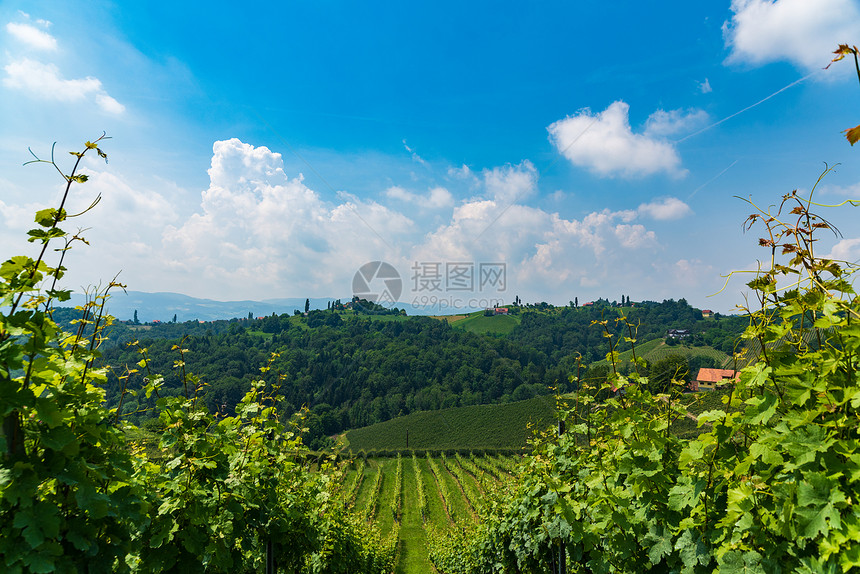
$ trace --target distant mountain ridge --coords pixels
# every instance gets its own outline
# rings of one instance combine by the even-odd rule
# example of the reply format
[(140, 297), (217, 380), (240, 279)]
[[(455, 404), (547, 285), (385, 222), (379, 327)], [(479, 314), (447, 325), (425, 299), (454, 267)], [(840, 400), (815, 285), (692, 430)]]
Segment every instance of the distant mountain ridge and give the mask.
[[(150, 323), (154, 321), (172, 321), (175, 314), (177, 321), (217, 321), (223, 319), (246, 318), (250, 312), (254, 317), (263, 317), (273, 314), (280, 315), (284, 313), (291, 315), (297, 310), (305, 311), (305, 297), (289, 297), (256, 301), (248, 299), (237, 301), (217, 301), (213, 299), (201, 299), (180, 293), (163, 292), (149, 293), (142, 291), (112, 291), (107, 306), (109, 314), (123, 321), (133, 320), (135, 310), (140, 323)], [(435, 315), (443, 313), (440, 309), (431, 305), (421, 306), (398, 302), (392, 306), (405, 310), (408, 315)], [(350, 300), (352, 296), (340, 297), (310, 297), (310, 309), (325, 309), (329, 303), (339, 299), (344, 302)], [(84, 296), (79, 293), (74, 293), (70, 302), (60, 304), (61, 308), (83, 304)], [(446, 309), (449, 313), (460, 312), (468, 313), (478, 310), (472, 307), (461, 309)]]
[[(247, 318), (250, 312), (254, 317), (287, 314), (291, 315), (297, 310), (304, 312), (305, 298), (276, 298), (259, 301), (249, 300), (226, 301), (198, 298), (178, 293), (168, 292), (113, 291), (107, 305), (108, 312), (119, 320), (132, 320), (137, 310), (139, 322), (171, 321), (175, 314), (178, 322), (193, 320), (205, 321), (226, 320), (233, 318)], [(399, 302), (394, 307), (406, 309), (409, 315), (429, 315), (439, 313), (438, 309), (431, 306), (423, 306), (419, 307)], [(326, 309), (329, 303), (337, 299), (332, 297), (310, 297), (310, 309)], [(74, 306), (83, 304), (84, 298), (82, 294), (74, 293), (70, 302), (61, 304), (60, 306)], [(343, 301), (349, 301), (351, 297), (339, 297)], [(469, 307), (466, 312), (476, 310)]]
[[(233, 301), (221, 301), (197, 298), (182, 294), (169, 292), (160, 292), (152, 293), (136, 291), (114, 291), (107, 304), (108, 313), (121, 320), (131, 320), (137, 310), (139, 322), (171, 321), (175, 314), (179, 322), (191, 320), (209, 321), (236, 318), (247, 318), (250, 313), (255, 317), (277, 314), (293, 314), (295, 310), (304, 311), (305, 298), (287, 298), (269, 299), (262, 301), (245, 300)], [(310, 309), (324, 309), (334, 298), (310, 298)], [(73, 294), (70, 304), (81, 305), (84, 299), (82, 294)]]

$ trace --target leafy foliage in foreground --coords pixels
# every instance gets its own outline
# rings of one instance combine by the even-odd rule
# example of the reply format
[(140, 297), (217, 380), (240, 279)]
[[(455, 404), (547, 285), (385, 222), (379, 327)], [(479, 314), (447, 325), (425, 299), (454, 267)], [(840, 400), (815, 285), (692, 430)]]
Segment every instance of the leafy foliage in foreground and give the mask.
[(785, 196), (777, 212), (757, 209), (747, 223), (765, 225), (765, 234), (759, 242), (770, 250), (772, 265), (748, 284), (758, 295), (761, 306), (744, 336), (759, 343), (761, 359), (743, 370), (725, 405), (697, 416), (702, 433), (691, 439), (670, 432), (672, 423), (688, 414), (678, 401), (678, 385), (667, 394), (651, 394), (646, 377), (613, 375), (611, 382), (625, 391), (599, 404), (594, 397), (602, 389), (583, 387), (574, 405), (560, 413), (570, 426), (560, 438), (548, 435), (537, 441), (515, 492), (499, 498), (486, 509), (481, 523), (469, 533), (455, 532), (432, 548), (434, 563), (441, 572), (559, 572), (563, 561), (568, 572), (609, 572), (756, 573), (785, 572), (830, 573), (856, 571), (860, 566), (860, 488), (860, 302), (848, 280), (855, 267), (814, 256), (814, 230), (832, 227), (811, 211), (812, 201), (792, 193)]
[[(58, 225), (70, 217), (62, 207), (73, 183), (85, 183), (86, 175), (77, 173), (78, 164), (91, 149), (105, 159), (98, 139), (72, 155), (77, 158), (59, 208), (39, 211), (29, 239), (42, 245), (38, 258), (14, 257), (0, 265), (0, 416), (4, 422), (0, 443), (0, 571), (11, 573), (83, 572), (258, 572), (267, 556), (292, 572), (390, 572), (394, 548), (380, 540), (376, 532), (347, 512), (337, 493), (338, 475), (324, 464), (319, 472), (311, 472), (298, 428), (278, 412), (278, 385), (266, 366), (236, 407), (234, 416), (212, 414), (198, 397), (202, 382), (186, 371), (181, 348), (175, 366), (181, 374), (182, 393), (162, 396), (164, 377), (148, 372), (149, 362), (144, 353), (137, 365), (149, 374), (140, 393), (156, 402), (164, 429), (155, 458), (125, 438), (134, 428), (122, 419), (120, 409), (105, 408), (105, 370), (95, 367), (104, 330), (111, 320), (102, 314), (107, 291), (97, 292), (83, 308), (76, 334), (61, 331), (51, 316), (54, 300), (68, 300), (70, 293), (55, 288), (64, 271), (63, 256), (79, 236), (68, 236)], [(51, 268), (45, 261), (50, 243), (62, 241), (60, 263)], [(138, 394), (126, 385), (135, 368), (121, 374), (122, 398)]]

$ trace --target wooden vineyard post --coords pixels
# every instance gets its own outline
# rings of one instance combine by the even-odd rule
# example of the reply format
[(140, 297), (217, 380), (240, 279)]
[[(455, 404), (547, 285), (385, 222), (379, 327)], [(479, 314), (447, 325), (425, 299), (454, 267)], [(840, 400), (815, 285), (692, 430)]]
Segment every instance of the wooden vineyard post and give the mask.
[(266, 563), (265, 570), (266, 574), (276, 574), (276, 567), (271, 539), (268, 539), (266, 546)]

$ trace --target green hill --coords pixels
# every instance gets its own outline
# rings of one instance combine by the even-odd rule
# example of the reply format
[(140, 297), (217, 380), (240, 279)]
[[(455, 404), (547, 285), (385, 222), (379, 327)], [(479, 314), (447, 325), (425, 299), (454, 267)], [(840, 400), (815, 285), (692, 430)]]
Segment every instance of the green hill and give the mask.
[[(527, 440), (531, 435), (529, 424), (542, 428), (551, 425), (554, 419), (555, 399), (553, 395), (544, 395), (527, 400), (495, 405), (479, 405), (413, 413), (409, 415), (346, 432), (346, 448), (353, 452), (368, 451), (418, 449), (515, 449), (527, 447)], [(408, 448), (406, 442), (407, 430), (409, 439)]]
[[(636, 346), (636, 353), (638, 357), (644, 358), (650, 363), (654, 363), (670, 355), (681, 355), (688, 359), (699, 356), (709, 357), (715, 359), (718, 365), (725, 365), (730, 359), (729, 355), (721, 351), (709, 346), (705, 346), (669, 345), (662, 339), (658, 338)], [(633, 355), (629, 349), (620, 353), (619, 360), (620, 363), (628, 362), (632, 361)], [(593, 364), (605, 364), (608, 362), (604, 359)]]
[(505, 315), (485, 316), (483, 312), (478, 312), (469, 315), (464, 318), (451, 323), (452, 327), (462, 329), (466, 331), (478, 334), (493, 334), (506, 335), (511, 333), (516, 326), (520, 324), (520, 317), (512, 315)]
[[(542, 430), (554, 424), (555, 395), (545, 395), (526, 400), (496, 405), (480, 405), (419, 412), (346, 432), (343, 448), (354, 453), (365, 452), (417, 450), (450, 450), (525, 449), (535, 427)], [(686, 394), (679, 399), (691, 415), (695, 416), (707, 410), (724, 409), (723, 396), (730, 391), (726, 389), (721, 391)], [(698, 434), (699, 430), (693, 418), (684, 418), (673, 423), (673, 431), (679, 434)], [(407, 430), (409, 438), (408, 447), (406, 443)]]

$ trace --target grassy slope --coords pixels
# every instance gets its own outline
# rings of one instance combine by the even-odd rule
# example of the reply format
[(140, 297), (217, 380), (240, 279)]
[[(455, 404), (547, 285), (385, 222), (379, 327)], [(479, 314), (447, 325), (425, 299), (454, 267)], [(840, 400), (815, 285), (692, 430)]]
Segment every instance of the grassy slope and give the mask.
[(529, 422), (542, 427), (553, 423), (555, 400), (552, 394), (522, 401), (497, 405), (480, 405), (414, 413), (370, 426), (348, 431), (346, 437), (351, 452), (406, 449), (406, 435), (408, 429), (410, 449), (465, 449), (518, 448), (525, 447), (530, 434), (528, 427)]
[(403, 516), (400, 530), (399, 553), (399, 559), (394, 572), (398, 574), (433, 572), (433, 569), (428, 556), (426, 535), (418, 506), (417, 484), (411, 460), (404, 456), (403, 475)]
[(445, 321), (449, 324), (453, 324), (455, 322), (459, 321), (468, 317), (470, 315), (442, 315), (440, 316), (430, 316), (433, 318), (438, 320)]
[(380, 461), (380, 468), (383, 473), (383, 479), (382, 486), (379, 497), (378, 507), (375, 516), (375, 521), (384, 537), (389, 534), (394, 524), (394, 499), (395, 495), (394, 490), (397, 458), (389, 458)]
[(468, 315), (464, 318), (451, 322), (452, 327), (466, 330), (466, 331), (478, 334), (495, 334), (506, 335), (511, 333), (521, 320), (519, 316), (507, 315), (485, 316), (482, 311)]

